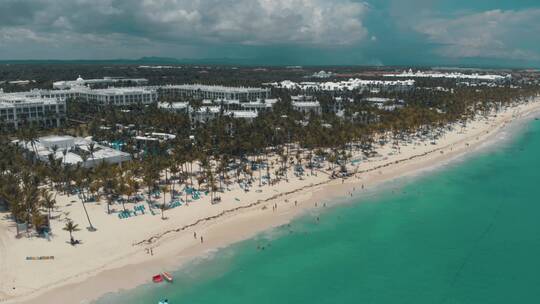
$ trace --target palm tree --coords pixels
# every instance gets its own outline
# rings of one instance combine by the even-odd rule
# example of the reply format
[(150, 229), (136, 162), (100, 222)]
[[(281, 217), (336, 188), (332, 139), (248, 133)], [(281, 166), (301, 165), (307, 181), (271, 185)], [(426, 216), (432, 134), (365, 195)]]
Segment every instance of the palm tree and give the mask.
[(27, 134), (25, 134), (26, 139), (30, 144), (32, 148), (34, 153), (34, 156), (37, 160), (38, 155), (37, 153), (36, 144), (38, 140), (37, 130), (32, 126), (26, 130), (26, 132), (22, 131)]
[(168, 209), (167, 205), (164, 203), (163, 202), (160, 206), (161, 214), (161, 219), (163, 220), (167, 219), (164, 216), (164, 211)]
[(66, 150), (65, 148), (63, 151), (62, 149), (63, 159), (63, 164), (65, 165), (66, 160), (66, 156), (68, 152), (67, 148)]
[(81, 230), (78, 228), (78, 224), (75, 224), (70, 218), (66, 223), (63, 229), (64, 230), (69, 232), (70, 236), (70, 241), (74, 240), (73, 239), (72, 233)]
[(131, 172), (127, 173), (122, 176), (118, 177), (117, 181), (117, 185), (116, 189), (119, 195), (126, 196), (127, 199), (122, 199), (122, 204), (124, 211), (126, 210), (125, 205), (125, 200), (130, 201), (131, 197), (136, 193), (138, 186), (137, 182), (136, 181), (133, 177)]
[(118, 190), (119, 186), (115, 177), (115, 170), (111, 167), (107, 166), (102, 168), (107, 171), (101, 173), (106, 175), (103, 176), (102, 185), (103, 193), (105, 194), (107, 206), (107, 214), (111, 214), (111, 206), (114, 202), (114, 197)]
[(57, 145), (55, 145), (51, 148), (52, 150), (52, 152), (55, 157), (56, 155), (56, 154), (59, 148)]
[(43, 190), (41, 194), (42, 198), (41, 203), (46, 209), (47, 207), (48, 215), (48, 221), (49, 229), (51, 228), (50, 225), (51, 211), (54, 207), (56, 205), (56, 201), (53, 196), (52, 193), (46, 190)]
[(147, 159), (149, 160), (145, 160), (143, 172), (143, 181), (148, 191), (148, 200), (147, 202), (149, 206), (150, 209), (151, 207), (151, 195), (153, 190), (154, 190), (156, 183), (159, 179), (159, 172), (157, 168), (157, 164), (151, 159)]
[(43, 216), (37, 209), (32, 212), (32, 225), (38, 234), (43, 231), (41, 230), (46, 223), (47, 221), (45, 216)]
[(96, 143), (92, 142), (88, 145), (88, 151), (90, 154), (92, 158), (92, 162), (95, 162), (94, 153), (96, 151), (95, 144)]
[[(32, 216), (35, 215), (37, 210), (39, 206), (39, 191), (38, 187), (39, 181), (37, 180), (37, 176), (33, 176), (28, 172), (24, 172), (24, 176), (22, 178), (22, 192), (21, 190), (22, 198), (21, 196), (23, 209), (25, 220), (28, 226), (32, 222)], [(29, 227), (27, 226), (27, 233)]]
[(164, 216), (164, 211), (168, 209), (168, 206), (166, 202), (166, 195), (168, 191), (169, 193), (169, 187), (166, 185), (164, 185), (160, 187), (161, 192), (162, 191), (163, 198), (163, 202), (160, 206), (161, 214), (162, 221), (163, 220), (167, 219)]
[(215, 180), (215, 174), (212, 170), (211, 166), (208, 166), (208, 168), (206, 174), (207, 183), (208, 189), (210, 192), (211, 204), (214, 204), (215, 200), (214, 198), (215, 194), (215, 192), (217, 188)]
[(171, 163), (170, 171), (171, 175), (171, 197), (174, 196), (175, 190), (175, 179), (179, 179), (178, 174), (180, 170), (179, 169), (177, 165), (177, 161), (175, 158)]
[(88, 230), (90, 231), (94, 231), (98, 230), (92, 225), (85, 203), (86, 199), (85, 197), (84, 190), (88, 182), (88, 178), (87, 173), (84, 168), (80, 168), (79, 163), (76, 168), (76, 173), (74, 177), (76, 186), (81, 196), (81, 202), (86, 216), (89, 224)]

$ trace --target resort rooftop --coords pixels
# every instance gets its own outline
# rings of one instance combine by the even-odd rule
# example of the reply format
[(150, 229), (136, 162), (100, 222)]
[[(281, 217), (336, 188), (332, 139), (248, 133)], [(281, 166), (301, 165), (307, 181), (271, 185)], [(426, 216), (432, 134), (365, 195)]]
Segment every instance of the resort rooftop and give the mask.
[(298, 83), (288, 80), (266, 84), (274, 87), (288, 89), (314, 90), (317, 91), (336, 91), (362, 89), (366, 89), (372, 87), (383, 87), (400, 89), (398, 88), (412, 88), (415, 84), (415, 80), (399, 80), (393, 81), (371, 80), (354, 79), (352, 78), (346, 81), (334, 82), (302, 82)]
[(299, 107), (319, 107), (320, 105), (321, 104), (317, 101), (295, 101), (291, 104), (294, 106)]
[[(85, 167), (91, 167), (96, 165), (101, 162), (114, 163), (120, 163), (131, 159), (129, 154), (100, 145), (94, 142), (89, 138), (85, 138), (57, 135), (51, 135), (53, 136), (39, 137), (32, 147), (31, 143), (19, 140), (13, 142), (31, 152), (36, 152), (38, 159), (45, 162), (49, 162), (49, 156), (61, 161), (62, 165), (75, 165), (80, 164)], [(92, 152), (89, 146), (94, 145), (94, 149)]]
[(229, 115), (234, 118), (249, 119), (254, 119), (258, 117), (258, 112), (254, 111), (230, 111), (225, 114), (228, 115)]
[(89, 79), (85, 80), (79, 76), (76, 80), (70, 81), (57, 81), (53, 83), (53, 88), (58, 89), (64, 89), (78, 87), (83, 87), (83, 86), (100, 84), (107, 85), (112, 85), (118, 83), (134, 83), (140, 85), (148, 84), (148, 80), (144, 78), (134, 78), (112, 77), (105, 77), (101, 79)]
[(432, 73), (426, 72), (421, 71), (413, 72), (411, 68), (409, 71), (404, 71), (399, 74), (386, 74), (382, 76), (387, 77), (401, 77), (424, 78), (437, 78), (460, 79), (480, 80), (493, 81), (509, 79), (512, 77), (509, 74), (504, 76), (495, 74), (477, 74), (479, 73), (467, 74), (459, 73), (455, 72), (451, 73), (431, 72)]
[(58, 100), (55, 98), (45, 98), (31, 97), (27, 97), (23, 95), (12, 95), (4, 96), (0, 95), (0, 103), (5, 107), (14, 107), (20, 104), (35, 104), (50, 105), (54, 105), (58, 104)]
[(89, 92), (97, 94), (110, 95), (116, 95), (135, 94), (140, 94), (150, 92), (153, 90), (141, 87), (123, 87), (121, 88), (115, 88), (97, 89), (89, 90)]
[(179, 85), (166, 85), (161, 88), (171, 88), (189, 90), (197, 90), (209, 92), (213, 92), (217, 93), (219, 92), (234, 93), (250, 93), (255, 92), (268, 91), (269, 89), (262, 88), (248, 87), (233, 87), (214, 85), (190, 84), (181, 84)]

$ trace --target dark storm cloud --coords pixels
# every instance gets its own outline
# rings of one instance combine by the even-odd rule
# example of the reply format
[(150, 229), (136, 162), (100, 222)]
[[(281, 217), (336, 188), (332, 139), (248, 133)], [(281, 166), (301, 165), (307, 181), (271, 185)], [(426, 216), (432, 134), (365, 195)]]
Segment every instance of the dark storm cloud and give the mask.
[(0, 27), (6, 26), (10, 26), (25, 25), (29, 22), (33, 22), (36, 12), (44, 8), (43, 4), (38, 1), (14, 0), (5, 0), (0, 2)]

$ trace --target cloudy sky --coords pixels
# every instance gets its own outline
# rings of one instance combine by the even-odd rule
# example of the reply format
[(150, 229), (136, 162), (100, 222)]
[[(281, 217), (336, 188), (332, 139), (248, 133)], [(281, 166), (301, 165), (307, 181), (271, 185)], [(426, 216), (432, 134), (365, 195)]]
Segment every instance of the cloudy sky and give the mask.
[(0, 0), (0, 59), (92, 59), (137, 58), (145, 56), (184, 58), (220, 58), (247, 59), (261, 63), (306, 64), (421, 65), (484, 65), (540, 67), (540, 0), (268, 0)]

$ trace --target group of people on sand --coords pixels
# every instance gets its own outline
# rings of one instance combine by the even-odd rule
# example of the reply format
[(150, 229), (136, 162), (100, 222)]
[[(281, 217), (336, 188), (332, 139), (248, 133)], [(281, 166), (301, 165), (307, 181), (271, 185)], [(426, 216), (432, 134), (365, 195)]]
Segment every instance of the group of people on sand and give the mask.
[[(195, 239), (199, 239), (201, 244), (204, 243), (204, 239), (202, 235), (198, 237), (197, 232), (193, 232), (193, 238)], [(274, 212), (278, 210), (278, 205), (279, 204), (275, 203), (272, 206), (272, 211)], [(153, 257), (153, 248), (146, 248), (146, 253), (152, 255)], [(72, 245), (77, 244), (79, 244), (79, 241), (72, 238)], [(316, 218), (316, 223), (320, 222), (320, 218), (318, 215)], [(357, 190), (355, 186), (352, 191), (348, 193), (352, 196), (352, 192)], [(322, 206), (327, 208), (327, 203), (323, 202)], [(298, 201), (296, 200), (294, 202), (296, 208), (298, 205)], [(315, 202), (314, 206), (317, 207), (319, 206), (318, 202)], [(364, 184), (362, 184), (360, 189), (364, 189)], [(286, 198), (284, 201), (287, 203), (290, 201)], [(264, 247), (262, 247), (262, 248), (258, 246), (258, 249), (263, 249), (264, 251)], [(218, 217), (220, 216), (216, 216), (214, 217)], [(265, 209), (267, 208), (262, 208)]]
[(73, 247), (74, 246), (82, 243), (80, 242), (82, 241), (74, 239), (72, 235), (70, 239), (70, 243)]
[[(200, 240), (201, 244), (204, 243), (204, 239), (203, 236), (200, 236)], [(194, 239), (197, 239), (197, 234), (195, 231), (193, 234)]]
[[(152, 257), (153, 255), (153, 249), (152, 247), (150, 248), (146, 248), (146, 253), (151, 255)], [(203, 242), (204, 244), (204, 240), (203, 236), (201, 236), (199, 237), (201, 245)], [(195, 231), (193, 234), (194, 239), (197, 239), (197, 234)]]

